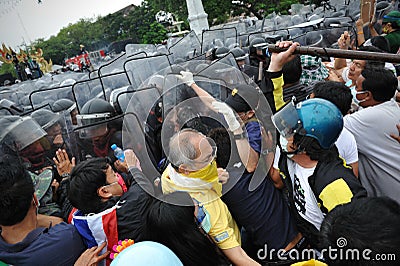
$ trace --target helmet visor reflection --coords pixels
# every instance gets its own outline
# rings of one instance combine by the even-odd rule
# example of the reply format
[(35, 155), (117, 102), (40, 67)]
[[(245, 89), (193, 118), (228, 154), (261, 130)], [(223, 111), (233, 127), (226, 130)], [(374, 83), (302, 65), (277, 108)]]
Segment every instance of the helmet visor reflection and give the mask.
[(276, 114), (272, 115), (272, 121), (277, 130), (279, 131), (280, 135), (286, 138), (291, 136), (302, 127), (302, 124), (300, 119), (299, 118), (297, 110), (293, 102), (290, 102), (283, 108), (278, 112)]

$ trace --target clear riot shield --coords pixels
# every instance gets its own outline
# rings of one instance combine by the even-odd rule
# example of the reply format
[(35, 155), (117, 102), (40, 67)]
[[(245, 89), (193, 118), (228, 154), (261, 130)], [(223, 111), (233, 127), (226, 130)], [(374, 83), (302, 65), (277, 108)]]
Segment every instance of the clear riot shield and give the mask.
[(198, 73), (198, 75), (208, 77), (211, 79), (219, 80), (223, 80), (229, 85), (241, 84), (245, 82), (245, 78), (242, 72), (238, 70), (238, 66), (234, 57), (230, 52), (227, 55), (220, 59), (213, 62), (209, 66)]
[(131, 86), (125, 86), (120, 88), (119, 88), (112, 91), (110, 95), (110, 103), (118, 113), (123, 113), (125, 112), (131, 97), (131, 95), (134, 91), (134, 88)]
[[(127, 55), (124, 53), (118, 57), (107, 63), (99, 67), (97, 74), (92, 76), (92, 72), (90, 76), (94, 78), (99, 77), (101, 85), (107, 90), (111, 91), (116, 88), (119, 88), (125, 86), (130, 85), (129, 80), (126, 76), (124, 69), (124, 62), (128, 59)], [(130, 55), (132, 56), (128, 58), (135, 58), (146, 57), (147, 55), (144, 51), (136, 54)], [(106, 93), (108, 98), (109, 94), (110, 93)]]
[(305, 46), (320, 47), (332, 47), (330, 46), (337, 42), (341, 35), (344, 31), (348, 31), (351, 27), (334, 27), (327, 29), (316, 30), (307, 32), (303, 35), (302, 36), (298, 36), (292, 39), (293, 41), (300, 42), (300, 44)]
[(67, 99), (74, 100), (72, 89), (73, 85), (64, 85), (66, 86), (61, 86), (34, 91), (30, 93), (29, 98), (30, 105), (32, 106), (32, 109), (36, 109), (40, 107), (41, 106), (48, 104), (51, 106), (56, 100), (61, 99)]
[(97, 72), (98, 72), (97, 76), (99, 76), (111, 73), (111, 72), (116, 70), (118, 71), (122, 71), (123, 69), (123, 64), (126, 60), (127, 58), (127, 54), (125, 53), (123, 53), (119, 55), (119, 56), (108, 62), (107, 63), (100, 66)]
[[(162, 153), (168, 159), (169, 149), (169, 141), (174, 134), (186, 126), (192, 126), (205, 133), (215, 127), (226, 127), (226, 123), (222, 115), (214, 111), (205, 103), (207, 100), (198, 97), (196, 93), (179, 79), (175, 72), (171, 71), (163, 71), (164, 75), (163, 91), (159, 96), (157, 88), (145, 90), (139, 90), (134, 92), (130, 102), (124, 119), (123, 134), (124, 149), (132, 147), (139, 159), (144, 174), (152, 180), (161, 175), (159, 166), (154, 159), (154, 154), (148, 154), (152, 149), (148, 147), (149, 143), (155, 143), (162, 145)], [(239, 84), (248, 84), (249, 78), (243, 78), (244, 74), (236, 68), (231, 65), (227, 65), (218, 61), (211, 65), (208, 73), (214, 72), (214, 75), (202, 75), (204, 71), (194, 75), (194, 79), (196, 84), (200, 85), (210, 92), (208, 88), (218, 87), (227, 94)], [(254, 87), (257, 92), (259, 100), (257, 104), (251, 106), (255, 111), (256, 117), (267, 131), (275, 134), (275, 130), (271, 120), (272, 112), (265, 98), (254, 83), (249, 83)], [(259, 166), (255, 172), (249, 187), (250, 190), (254, 190), (265, 178), (271, 162), (267, 162), (264, 156), (260, 156)], [(155, 133), (156, 142), (154, 139), (148, 140), (149, 137), (146, 126), (153, 116), (153, 111), (157, 106), (162, 108), (163, 115), (158, 121), (157, 135)], [(221, 72), (229, 73), (237, 77), (241, 77), (235, 85), (230, 84), (232, 79), (229, 75), (216, 74), (216, 70), (224, 70)], [(230, 164), (233, 164), (238, 159), (232, 147)], [(237, 180), (245, 170), (242, 167), (242, 172), (236, 175)], [(235, 141), (231, 139), (231, 146), (236, 147)], [(142, 116), (147, 114), (147, 119)], [(263, 143), (263, 150), (265, 149), (265, 144)], [(170, 67), (173, 71), (174, 66)], [(162, 137), (158, 142), (159, 136)], [(196, 61), (192, 64), (198, 64)]]
[(212, 48), (226, 46), (225, 41), (230, 38), (235, 38), (235, 39), (237, 43), (237, 36), (238, 36), (236, 28), (221, 28), (223, 29), (207, 30), (202, 32), (201, 47), (201, 53), (204, 53)]
[(107, 94), (109, 95), (110, 91), (106, 91), (103, 86), (101, 82), (101, 81), (100, 77), (89, 80), (85, 80), (76, 82), (73, 86), (72, 88), (73, 100), (76, 102), (78, 111), (83, 107), (85, 103), (91, 99), (96, 98), (100, 98), (107, 99)]
[(140, 160), (141, 167), (146, 176), (153, 182), (156, 177), (160, 174), (157, 168), (157, 165), (163, 156), (162, 153), (160, 134), (162, 118), (160, 103), (162, 104), (159, 88), (152, 86), (142, 86), (137, 90), (130, 93), (131, 96), (130, 101), (125, 113), (123, 125), (123, 131), (122, 136), (124, 149), (133, 149), (133, 150)]
[(30, 108), (25, 108), (27, 107), (22, 104), (22, 101), (26, 94), (20, 93), (18, 96), (17, 91), (7, 89), (5, 90), (0, 91), (0, 107), (4, 110), (9, 110), (12, 114), (16, 114), (15, 112), (19, 113), (24, 110)]
[(169, 58), (171, 62), (175, 62), (178, 58), (185, 60), (185, 61), (191, 59), (200, 55), (201, 53), (201, 44), (194, 31), (191, 31), (190, 33), (185, 36), (168, 49), (169, 53)]
[(136, 58), (128, 59), (124, 64), (124, 69), (126, 73), (127, 78), (129, 79), (129, 83), (135, 88), (139, 88), (143, 82), (147, 80), (151, 76), (161, 70), (170, 66), (170, 63), (167, 55), (157, 55), (159, 56), (154, 56), (142, 58)]
[(64, 142), (64, 146), (70, 156), (70, 158), (75, 157), (76, 159), (76, 163), (80, 162), (79, 149), (77, 135), (74, 131), (74, 127), (71, 116), (70, 111), (66, 110), (58, 113), (60, 117), (60, 122), (62, 126), (62, 138)]
[(152, 54), (156, 52), (157, 50), (156, 46), (153, 44), (127, 44), (125, 48), (127, 57), (129, 57), (143, 52), (147, 54)]
[(274, 30), (274, 22), (272, 18), (267, 19), (267, 18), (262, 19), (264, 20), (260, 20), (256, 21), (255, 26), (259, 31), (269, 31)]
[(108, 74), (103, 74), (98, 78), (100, 78), (100, 82), (104, 88), (106, 95), (107, 99), (109, 99), (110, 93), (114, 90), (119, 88), (124, 87), (129, 85), (129, 80), (128, 80), (124, 71), (120, 71), (116, 70)]

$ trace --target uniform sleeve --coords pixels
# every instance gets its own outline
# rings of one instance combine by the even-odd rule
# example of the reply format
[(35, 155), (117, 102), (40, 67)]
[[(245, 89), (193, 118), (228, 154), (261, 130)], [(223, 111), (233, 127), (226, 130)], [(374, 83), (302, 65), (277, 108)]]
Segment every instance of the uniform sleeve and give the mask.
[(208, 233), (215, 243), (222, 249), (228, 249), (240, 246), (240, 237), (236, 223), (233, 221), (228, 219), (233, 219), (230, 214), (226, 206), (220, 200), (216, 200), (203, 206), (210, 216), (211, 229)]

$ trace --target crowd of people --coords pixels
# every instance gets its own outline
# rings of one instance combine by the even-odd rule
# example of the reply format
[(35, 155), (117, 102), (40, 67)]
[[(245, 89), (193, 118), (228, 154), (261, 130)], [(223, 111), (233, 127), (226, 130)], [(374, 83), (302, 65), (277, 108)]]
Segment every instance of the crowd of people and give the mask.
[[(262, 38), (254, 38), (249, 44), (249, 55), (239, 47), (211, 50), (208, 56), (216, 60), (231, 52), (237, 63), (237, 70), (246, 74), (251, 82), (226, 89), (228, 96), (223, 100), (204, 87), (204, 80), (199, 80), (195, 73), (183, 68), (173, 74), (177, 79), (176, 89), (189, 95), (210, 117), (189, 116), (195, 107), (181, 109), (167, 119), (162, 101), (157, 101), (151, 110), (144, 136), (149, 156), (160, 175), (151, 177), (137, 154), (144, 149), (140, 145), (122, 146), (137, 141), (123, 136), (124, 124), (116, 109), (106, 100), (97, 98), (89, 100), (78, 110), (75, 102), (68, 99), (59, 99), (48, 109), (39, 109), (26, 116), (0, 115), (0, 209), (0, 262), (9, 265), (303, 265), (397, 265), (400, 259), (400, 199), (397, 194), (400, 190), (400, 107), (398, 87), (399, 70), (394, 65), (379, 61), (336, 58), (328, 62), (310, 55), (296, 55), (298, 44), (291, 41), (278, 42), (276, 46), (284, 49), (269, 56), (264, 52), (268, 41)], [(384, 36), (373, 36), (365, 42), (362, 21), (358, 21), (358, 47), (352, 45), (349, 33), (345, 31), (338, 40), (339, 48), (397, 54), (399, 47), (400, 12), (393, 11), (383, 17)], [(163, 137), (162, 126), (167, 121), (173, 123), (172, 132)], [(116, 158), (112, 144), (125, 148), (124, 156)]]

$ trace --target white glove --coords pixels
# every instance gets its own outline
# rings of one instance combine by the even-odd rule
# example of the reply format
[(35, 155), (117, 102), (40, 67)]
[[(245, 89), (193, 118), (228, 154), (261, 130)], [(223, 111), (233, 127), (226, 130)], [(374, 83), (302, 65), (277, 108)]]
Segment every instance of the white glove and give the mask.
[(178, 78), (188, 86), (190, 87), (191, 85), (195, 83), (193, 79), (193, 74), (191, 72), (187, 71), (181, 71), (180, 74), (182, 75), (177, 75)]
[(220, 113), (223, 114), (224, 117), (229, 127), (229, 130), (233, 132), (240, 128), (240, 124), (239, 121), (237, 121), (236, 117), (233, 111), (226, 103), (214, 101), (213, 103), (212, 101), (212, 107)]

